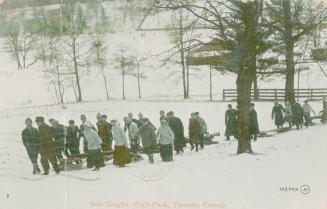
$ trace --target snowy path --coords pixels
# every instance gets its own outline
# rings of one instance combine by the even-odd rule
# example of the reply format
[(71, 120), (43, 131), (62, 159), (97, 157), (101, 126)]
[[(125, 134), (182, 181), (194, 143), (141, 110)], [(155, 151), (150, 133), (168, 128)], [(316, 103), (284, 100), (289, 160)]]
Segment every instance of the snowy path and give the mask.
[[(159, 156), (155, 154), (155, 165), (149, 165), (146, 160), (122, 169), (109, 165), (98, 172), (94, 172), (86, 170), (76, 171), (56, 175), (52, 172), (48, 177), (35, 176), (31, 175), (31, 166), (20, 142), (19, 129), (23, 126), (22, 122), (28, 110), (8, 113), (8, 117), (2, 117), (0, 152), (0, 209), (44, 209), (125, 208), (219, 208), (242, 209), (326, 209), (327, 203), (327, 126), (319, 125), (298, 131), (291, 131), (267, 138), (261, 138), (252, 144), (255, 155), (235, 155), (237, 144), (236, 140), (230, 143), (223, 141), (222, 137), (217, 138), (220, 143), (216, 145), (207, 146), (204, 151), (197, 153), (187, 150), (184, 155), (176, 156), (174, 162), (167, 164), (160, 162)], [(214, 117), (222, 113), (226, 104), (202, 103), (175, 104), (173, 108), (181, 117), (186, 124), (189, 111), (196, 107), (207, 118), (210, 131), (217, 130), (222, 131), (223, 126), (221, 117)], [(142, 107), (148, 111), (152, 119), (157, 117), (157, 110), (162, 108), (167, 109), (165, 105), (152, 107), (148, 104), (135, 104), (135, 109)], [(270, 114), (270, 107), (265, 104), (258, 104), (258, 112), (262, 117)], [(311, 188), (309, 194), (302, 194), (300, 190), (302, 185), (307, 185)], [(76, 110), (76, 114), (80, 111), (86, 111), (85, 107), (77, 105), (67, 108)], [(55, 108), (48, 110), (58, 117), (64, 111)], [(273, 123), (270, 119), (261, 125), (267, 129), (273, 127)], [(99, 110), (107, 106), (95, 106), (93, 110)], [(118, 111), (112, 114), (119, 118), (122, 113)], [(280, 191), (286, 188), (294, 189), (294, 191)], [(110, 108), (119, 108), (114, 103)], [(41, 110), (37, 110), (36, 114), (40, 114)]]

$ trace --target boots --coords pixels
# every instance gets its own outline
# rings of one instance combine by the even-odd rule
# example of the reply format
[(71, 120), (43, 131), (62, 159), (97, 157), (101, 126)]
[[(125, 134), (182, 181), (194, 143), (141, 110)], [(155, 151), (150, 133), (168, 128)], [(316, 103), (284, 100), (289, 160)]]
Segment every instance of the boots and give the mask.
[(49, 170), (45, 170), (43, 174), (41, 175), (49, 175)]
[(33, 167), (33, 173), (32, 171), (33, 175), (39, 174), (41, 172), (39, 168), (40, 167)]
[(55, 174), (60, 174), (60, 170), (59, 169), (55, 169)]

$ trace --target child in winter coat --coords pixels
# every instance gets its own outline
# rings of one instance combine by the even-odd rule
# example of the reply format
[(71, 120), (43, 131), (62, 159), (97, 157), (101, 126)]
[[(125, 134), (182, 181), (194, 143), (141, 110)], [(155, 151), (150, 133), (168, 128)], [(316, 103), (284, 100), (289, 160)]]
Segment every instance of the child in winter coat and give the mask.
[(285, 109), (284, 116), (284, 122), (287, 122), (289, 124), (289, 128), (292, 128), (292, 107), (289, 101), (287, 101), (285, 105), (284, 111)]
[(304, 117), (305, 121), (304, 124), (307, 128), (311, 123), (311, 121), (310, 117), (311, 111), (315, 116), (316, 114), (315, 112), (308, 102), (308, 100), (305, 100), (305, 102), (302, 107), (303, 109)]
[(163, 162), (168, 162), (173, 160), (173, 150), (174, 138), (174, 134), (173, 132), (168, 125), (167, 121), (163, 119), (162, 121), (161, 119), (161, 126), (158, 130), (156, 136), (159, 141), (160, 147), (160, 154)]

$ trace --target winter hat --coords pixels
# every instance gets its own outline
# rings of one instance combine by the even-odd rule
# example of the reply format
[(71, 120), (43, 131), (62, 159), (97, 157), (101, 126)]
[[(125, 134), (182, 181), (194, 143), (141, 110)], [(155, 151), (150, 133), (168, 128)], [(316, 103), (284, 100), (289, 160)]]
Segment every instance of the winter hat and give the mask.
[(32, 119), (31, 118), (27, 118), (26, 117), (25, 122), (29, 121), (32, 122)]
[(40, 116), (37, 116), (35, 120), (35, 122), (44, 122), (44, 117)]
[(69, 124), (74, 124), (76, 122), (73, 120), (69, 120)]
[(119, 120), (116, 119), (112, 119), (111, 122), (117, 122)]

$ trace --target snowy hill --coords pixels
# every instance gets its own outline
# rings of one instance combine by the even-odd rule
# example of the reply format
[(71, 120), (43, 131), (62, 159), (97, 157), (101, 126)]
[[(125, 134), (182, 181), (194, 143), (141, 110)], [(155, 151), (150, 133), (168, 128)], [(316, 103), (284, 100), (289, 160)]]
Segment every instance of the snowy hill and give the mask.
[[(159, 122), (159, 110), (173, 110), (183, 120), (184, 126), (188, 126), (189, 112), (198, 110), (207, 121), (209, 132), (219, 131), (223, 134), (224, 128), (224, 121), (223, 114), (227, 104), (223, 103), (189, 102), (126, 102), (117, 101), (109, 102), (67, 105), (66, 109), (56, 106), (29, 108), (1, 111), (0, 166), (0, 209), (64, 209), (77, 208), (81, 209), (98, 208), (169, 208), (174, 209), (183, 208), (269, 209), (275, 208), (282, 209), (325, 209), (327, 192), (327, 169), (324, 163), (327, 155), (326, 125), (319, 125), (298, 131), (296, 130), (266, 138), (260, 138), (252, 144), (255, 155), (234, 155), (238, 143), (234, 140), (229, 143), (224, 141), (223, 135), (215, 138), (220, 144), (207, 146), (200, 153), (191, 152), (188, 147), (183, 155), (174, 156), (174, 163), (162, 163), (158, 154), (154, 155), (155, 161), (154, 165), (148, 164), (147, 160), (131, 164), (125, 168), (116, 168), (111, 162), (99, 172), (86, 170), (63, 172), (57, 176), (52, 172), (48, 177), (36, 176), (31, 175), (31, 166), (26, 154), (19, 135), (20, 131), (23, 127), (23, 118), (27, 116), (45, 115), (47, 119), (53, 116), (65, 125), (70, 118), (77, 120), (80, 113), (85, 113), (91, 121), (95, 122), (95, 116), (98, 111), (109, 114), (109, 118), (118, 118), (120, 122), (129, 110), (135, 114), (141, 111), (157, 126)], [(256, 107), (262, 131), (275, 127), (270, 117), (271, 103), (257, 103)], [(304, 193), (302, 185), (307, 185), (311, 188), (308, 194)], [(314, 102), (313, 106), (316, 111), (321, 108), (320, 104)]]
[[(105, 95), (102, 78), (95, 67), (83, 71), (81, 82), (84, 103), (73, 103), (75, 97), (72, 88), (65, 88), (65, 105), (52, 105), (55, 103), (53, 87), (46, 78), (40, 65), (36, 65), (26, 70), (17, 71), (15, 63), (3, 49), (3, 39), (0, 43), (0, 193), (0, 209), (98, 209), (102, 208), (144, 209), (202, 209), (206, 208), (217, 209), (327, 209), (327, 203), (327, 154), (326, 125), (318, 124), (307, 129), (295, 130), (264, 138), (252, 143), (254, 155), (235, 155), (238, 141), (225, 142), (224, 137), (225, 125), (224, 116), (228, 102), (209, 102), (209, 67), (191, 68), (190, 87), (191, 99), (183, 101), (180, 65), (171, 63), (159, 69), (161, 57), (155, 56), (173, 46), (165, 31), (140, 32), (135, 30), (142, 16), (128, 14), (124, 23), (121, 8), (121, 2), (118, 0), (105, 2), (112, 28), (107, 36), (109, 65), (105, 68), (109, 79), (110, 101), (104, 101)], [(207, 146), (198, 153), (192, 152), (188, 146), (183, 155), (175, 155), (172, 163), (162, 163), (159, 154), (155, 154), (155, 163), (151, 165), (145, 160), (131, 164), (124, 168), (116, 168), (110, 160), (100, 171), (92, 171), (86, 168), (85, 161), (82, 170), (70, 171), (56, 175), (51, 171), (49, 176), (31, 175), (32, 167), (21, 139), (21, 131), (25, 127), (24, 120), (28, 117), (45, 116), (46, 123), (52, 117), (65, 125), (73, 118), (79, 126), (81, 114), (85, 114), (91, 122), (95, 124), (97, 112), (107, 114), (109, 119), (118, 119), (121, 126), (123, 117), (130, 111), (136, 116), (140, 111), (157, 127), (159, 127), (159, 110), (172, 111), (183, 121), (185, 135), (188, 136), (189, 117), (191, 112), (199, 111), (201, 116), (206, 120), (209, 133), (220, 132), (220, 136), (214, 138), (219, 144)], [(123, 46), (130, 53), (149, 57), (140, 68), (146, 77), (141, 83), (143, 100), (138, 100), (137, 79), (128, 75), (126, 79), (126, 101), (122, 101), (122, 87), (121, 75), (112, 59)], [(326, 88), (327, 79), (315, 63), (309, 63), (310, 71), (302, 71), (299, 77), (300, 88)], [(213, 94), (216, 101), (222, 100), (222, 88), (235, 88), (236, 75), (228, 73), (214, 72), (213, 83)], [(264, 102), (256, 102), (260, 131), (275, 129), (274, 122), (271, 118), (272, 103)], [(259, 88), (284, 88), (284, 76), (274, 76), (267, 79), (259, 80)], [(318, 113), (322, 108), (320, 102), (312, 102), (312, 106)], [(231, 102), (235, 108), (235, 102)]]

